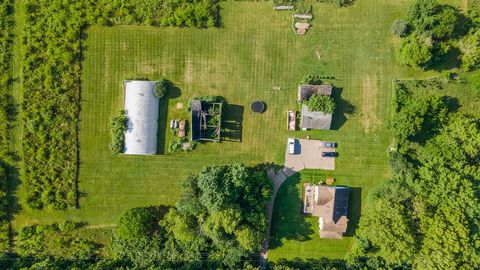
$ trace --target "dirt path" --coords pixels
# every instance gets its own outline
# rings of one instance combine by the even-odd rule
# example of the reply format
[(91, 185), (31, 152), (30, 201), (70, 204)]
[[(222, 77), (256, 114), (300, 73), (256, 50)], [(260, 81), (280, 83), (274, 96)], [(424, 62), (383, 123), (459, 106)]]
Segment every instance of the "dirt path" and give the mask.
[(464, 12), (462, 13), (466, 13), (468, 9), (468, 0), (462, 0), (461, 3), (461, 10)]
[(378, 90), (376, 77), (372, 77), (368, 74), (363, 80), (362, 102), (361, 113), (361, 122), (364, 128), (365, 133), (369, 133), (377, 129), (380, 123), (377, 115), (376, 114), (378, 105), (377, 94)]

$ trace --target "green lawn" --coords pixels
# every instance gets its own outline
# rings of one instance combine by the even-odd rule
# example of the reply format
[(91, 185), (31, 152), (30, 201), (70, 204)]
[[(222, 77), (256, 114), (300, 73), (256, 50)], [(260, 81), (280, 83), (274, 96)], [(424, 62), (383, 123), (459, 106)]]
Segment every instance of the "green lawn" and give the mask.
[[(268, 161), (282, 163), (286, 139), (290, 136), (338, 141), (340, 154), (334, 172), (304, 171), (299, 177), (290, 179), (280, 191), (275, 209), (272, 235), (274, 242), (268, 256), (272, 259), (295, 257), (343, 257), (351, 244), (351, 236), (339, 241), (326, 241), (318, 239), (316, 219), (304, 218), (299, 211), (301, 183), (321, 174), (336, 177), (339, 183), (354, 187), (351, 223), (355, 223), (355, 216), (359, 215), (362, 200), (371, 188), (389, 177), (386, 156), (391, 137), (385, 126), (390, 114), (391, 84), (393, 78), (426, 77), (435, 74), (401, 67), (394, 63), (393, 46), (399, 42), (390, 36), (390, 24), (403, 13), (409, 1), (357, 0), (353, 6), (339, 9), (327, 4), (315, 4), (313, 28), (305, 37), (298, 37), (291, 30), (291, 12), (273, 12), (271, 3), (221, 2), (222, 27), (217, 29), (162, 28), (131, 26), (102, 27), (96, 26), (88, 28), (84, 53), (80, 134), (80, 161), (79, 190), (84, 194), (80, 200), (80, 209), (64, 211), (35, 211), (24, 209), (15, 217), (14, 225), (18, 227), (38, 222), (49, 223), (64, 220), (84, 221), (97, 226), (113, 224), (122, 212), (131, 207), (146, 205), (173, 204), (179, 196), (182, 179), (190, 173), (196, 173), (205, 165), (225, 164), (239, 161), (254, 164)], [(144, 77), (155, 79), (163, 75), (174, 82), (178, 90), (170, 94), (168, 101), (162, 102), (160, 110), (160, 155), (147, 157), (131, 156), (112, 156), (108, 150), (109, 136), (107, 125), (110, 117), (123, 107), (123, 92), (122, 81), (127, 78)], [(185, 109), (176, 109), (177, 103), (185, 103), (194, 95), (221, 95), (232, 105), (226, 114), (227, 125), (233, 128), (236, 141), (204, 144), (191, 154), (167, 154), (168, 141), (171, 136), (165, 125), (170, 119), (187, 116)], [(332, 82), (336, 88), (334, 95), (343, 101), (333, 123), (334, 130), (287, 133), (286, 128), (286, 110), (297, 109), (296, 86), (305, 75), (313, 72), (336, 77)], [(264, 100), (268, 107), (264, 114), (258, 115), (250, 112), (249, 103), (258, 99)], [(344, 114), (347, 103), (351, 103), (357, 112), (352, 116)], [(300, 226), (298, 233), (292, 225), (291, 218)], [(22, 187), (17, 194), (22, 199)]]
[[(304, 47), (310, 47), (310, 58), (316, 58), (315, 52), (320, 51), (321, 62), (325, 64), (320, 70), (326, 70), (326, 74), (335, 76), (334, 85), (342, 89), (341, 97), (355, 105), (355, 115), (346, 117), (346, 122), (342, 124), (342, 115), (334, 117), (333, 127), (339, 130), (331, 131), (320, 131), (296, 132), (295, 136), (326, 139), (338, 142), (339, 156), (336, 161), (336, 170), (332, 172), (307, 170), (287, 180), (281, 188), (275, 201), (272, 229), (272, 240), (268, 257), (272, 260), (283, 258), (316, 258), (320, 257), (343, 258), (352, 245), (353, 235), (357, 225), (365, 197), (371, 189), (388, 177), (387, 154), (391, 138), (388, 129), (388, 120), (391, 114), (390, 106), (392, 80), (400, 78), (427, 78), (436, 74), (431, 71), (426, 72), (399, 66), (395, 63), (394, 52), (395, 45), (399, 42), (390, 35), (390, 27), (394, 19), (401, 18), (410, 1), (367, 1), (358, 0), (351, 8), (339, 9), (324, 4), (314, 5), (314, 26), (305, 38)], [(318, 219), (302, 215), (301, 208), (303, 182), (317, 181), (326, 176), (334, 176), (337, 180), (336, 184), (349, 186), (351, 190), (349, 213), (349, 226), (346, 236), (341, 240), (328, 240), (319, 238), (318, 227)], [(460, 1), (449, 1), (458, 6)], [(345, 111), (341, 104), (340, 111)]]
[[(310, 49), (301, 47), (302, 40), (291, 33), (289, 13), (274, 13), (270, 3), (222, 3), (222, 27), (217, 29), (161, 28), (135, 26), (101, 27), (95, 26), (88, 29), (82, 78), (82, 99), (80, 133), (80, 161), (79, 190), (85, 194), (80, 201), (80, 209), (64, 211), (33, 211), (25, 209), (14, 220), (19, 226), (35, 222), (47, 223), (65, 219), (84, 221), (94, 225), (113, 224), (122, 212), (131, 207), (156, 204), (173, 204), (179, 196), (181, 180), (190, 173), (197, 173), (204, 165), (225, 164), (240, 161), (252, 164), (268, 161), (283, 162), (283, 150), (287, 139), (286, 122), (286, 110), (296, 108), (296, 85), (305, 73), (298, 67), (306, 65), (313, 69), (320, 66), (316, 61), (309, 62), (305, 58)], [(178, 102), (185, 103), (194, 95), (221, 95), (232, 105), (226, 112), (227, 125), (235, 129), (236, 137), (241, 132), (241, 142), (208, 143), (189, 154), (163, 154), (149, 157), (131, 156), (112, 156), (108, 150), (109, 136), (107, 125), (110, 117), (123, 107), (123, 80), (127, 78), (144, 77), (155, 79), (162, 75), (173, 81), (179, 90), (171, 94), (167, 104), (163, 101), (160, 111), (160, 138), (161, 152), (168, 147), (169, 130), (165, 129), (165, 123), (171, 119), (186, 114), (185, 109), (175, 109)], [(250, 102), (258, 99), (264, 100), (268, 107), (266, 112), (260, 115), (251, 113), (249, 107)]]

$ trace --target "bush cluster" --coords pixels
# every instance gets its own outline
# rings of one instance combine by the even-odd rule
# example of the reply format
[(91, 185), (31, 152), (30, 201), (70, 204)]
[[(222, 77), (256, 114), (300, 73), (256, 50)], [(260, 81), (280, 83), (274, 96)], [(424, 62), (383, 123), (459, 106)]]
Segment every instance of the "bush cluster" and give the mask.
[(12, 57), (11, 53), (12, 37), (10, 30), (13, 23), (13, 19), (11, 14), (12, 4), (11, 0), (0, 0), (0, 98), (0, 138), (1, 152), (5, 152), (5, 143), (7, 139), (7, 135), (8, 125), (11, 113), (10, 106), (11, 108), (9, 90), (9, 84), (11, 80), (10, 75), (10, 65)]
[(303, 102), (308, 108), (311, 111), (319, 111), (327, 113), (333, 113), (335, 109), (335, 103), (332, 97), (328, 95), (318, 94), (313, 94), (312, 96)]
[(458, 10), (451, 6), (441, 4), (436, 0), (415, 0), (410, 7), (406, 14), (404, 19), (394, 21), (391, 30), (393, 34), (404, 38), (397, 53), (397, 59), (399, 63), (411, 66), (418, 66), (424, 68), (428, 68), (444, 61), (447, 55), (455, 50), (459, 49), (461, 53), (459, 59), (466, 70), (472, 70), (480, 67), (480, 8), (478, 4), (471, 7), (472, 11), (467, 14), (468, 18), (463, 19)]
[(7, 195), (7, 187), (8, 183), (6, 170), (7, 164), (11, 160), (8, 150), (9, 136), (8, 131), (13, 112), (12, 109), (11, 98), (9, 92), (9, 84), (11, 83), (10, 70), (12, 57), (11, 53), (12, 43), (11, 27), (13, 23), (13, 19), (11, 10), (13, 9), (11, 0), (0, 0), (0, 251), (7, 251), (9, 248), (9, 225), (8, 221), (9, 217), (7, 211), (8, 200)]
[(98, 252), (97, 244), (83, 237), (81, 229), (82, 224), (65, 221), (64, 223), (47, 225), (36, 225), (24, 227), (20, 230), (16, 242), (16, 251), (20, 256), (40, 258), (52, 257), (57, 259), (80, 260), (89, 260), (95, 257)]
[(111, 136), (111, 142), (109, 146), (110, 151), (114, 154), (124, 153), (125, 143), (125, 133), (128, 127), (128, 117), (125, 110), (121, 110), (118, 115), (111, 117), (109, 124), (109, 128)]
[(161, 79), (157, 81), (155, 86), (154, 93), (155, 97), (159, 98), (160, 99), (167, 95), (169, 87), (170, 84), (168, 80), (164, 79)]
[[(32, 208), (44, 208), (65, 209), (70, 206), (76, 206), (76, 181), (78, 166), (78, 120), (80, 96), (81, 44), (85, 27), (92, 23), (113, 24), (147, 24), (169, 26), (184, 26), (207, 27), (216, 26), (218, 7), (216, 1), (204, 0), (143, 1), (133, 0), (122, 1), (60, 0), (27, 0), (24, 33), (22, 63), (24, 101), (22, 109), (22, 117), (24, 124), (23, 151), (25, 173), (22, 180), (27, 188), (27, 205)], [(0, 61), (0, 66), (10, 61)], [(1, 76), (9, 73), (0, 71)], [(2, 126), (5, 121), (0, 121)]]
[(194, 142), (189, 141), (187, 138), (181, 138), (176, 136), (170, 140), (169, 144), (169, 148), (168, 148), (170, 153), (183, 152), (190, 152), (194, 150), (197, 144)]

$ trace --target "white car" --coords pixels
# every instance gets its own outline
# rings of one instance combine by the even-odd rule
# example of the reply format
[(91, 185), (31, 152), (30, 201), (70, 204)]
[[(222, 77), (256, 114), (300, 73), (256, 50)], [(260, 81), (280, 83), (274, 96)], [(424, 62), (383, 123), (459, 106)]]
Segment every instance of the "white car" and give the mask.
[(295, 139), (293, 138), (288, 138), (288, 153), (291, 154), (295, 154)]

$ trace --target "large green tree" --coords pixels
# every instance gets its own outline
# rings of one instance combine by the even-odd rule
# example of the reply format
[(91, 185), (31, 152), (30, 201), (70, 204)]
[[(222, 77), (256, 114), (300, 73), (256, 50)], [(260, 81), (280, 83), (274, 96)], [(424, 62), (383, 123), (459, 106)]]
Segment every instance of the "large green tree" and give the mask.
[[(240, 262), (252, 254), (259, 252), (267, 224), (265, 213), (265, 208), (271, 192), (271, 185), (263, 169), (247, 167), (241, 164), (234, 164), (227, 166), (214, 166), (204, 168), (198, 175), (189, 177), (184, 184), (181, 197), (175, 208), (168, 213), (162, 224), (166, 229), (168, 238), (167, 245), (169, 255), (174, 259), (184, 258), (197, 259), (205, 257), (209, 260), (223, 266), (232, 267), (238, 267)], [(204, 256), (200, 254), (209, 254)]]

